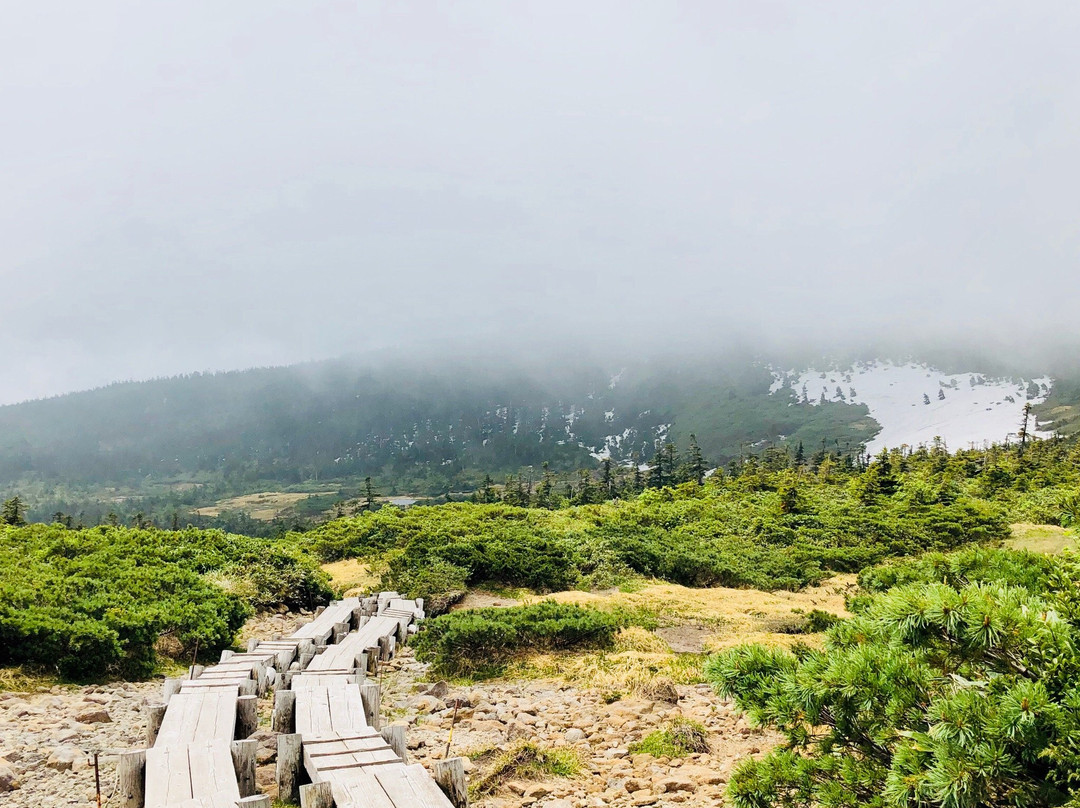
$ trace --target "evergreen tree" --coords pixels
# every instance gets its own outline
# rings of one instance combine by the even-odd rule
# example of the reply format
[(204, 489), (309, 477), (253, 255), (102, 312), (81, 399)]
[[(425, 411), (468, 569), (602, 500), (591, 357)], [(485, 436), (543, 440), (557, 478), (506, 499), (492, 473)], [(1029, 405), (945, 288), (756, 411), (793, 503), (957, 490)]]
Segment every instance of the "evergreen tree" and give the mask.
[(20, 496), (17, 495), (3, 502), (2, 509), (0, 509), (0, 521), (7, 525), (20, 526), (25, 525), (25, 506)]
[(595, 500), (595, 495), (588, 470), (579, 470), (579, 484), (577, 500), (578, 504), (592, 504)]
[(612, 472), (612, 464), (610, 458), (605, 458), (601, 464), (601, 489), (603, 493), (603, 499), (610, 499), (614, 498), (615, 494), (614, 478)]
[(694, 481), (699, 485), (703, 484), (705, 473), (707, 471), (706, 464), (695, 434), (691, 433), (689, 437), (688, 457), (686, 464), (688, 479)]
[(366, 476), (364, 481), (365, 501), (365, 509), (368, 511), (373, 511), (375, 507), (375, 500), (376, 494), (373, 487), (371, 476)]
[(802, 467), (805, 463), (805, 452), (803, 443), (801, 440), (797, 446), (794, 461), (795, 467)]
[(644, 489), (644, 482), (640, 466), (640, 457), (635, 453), (632, 457), (633, 468), (631, 486), (632, 493), (636, 495), (641, 493)]

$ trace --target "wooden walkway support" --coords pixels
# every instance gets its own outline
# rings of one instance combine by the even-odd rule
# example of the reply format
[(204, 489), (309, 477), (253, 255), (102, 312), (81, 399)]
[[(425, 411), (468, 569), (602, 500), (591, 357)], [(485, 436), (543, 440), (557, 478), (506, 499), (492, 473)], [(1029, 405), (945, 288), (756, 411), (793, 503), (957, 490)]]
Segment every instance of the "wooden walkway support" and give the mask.
[[(331, 604), (288, 638), (249, 642), (246, 653), (222, 652), (221, 663), (204, 669), (195, 665), (183, 680), (167, 680), (163, 688), (163, 704), (148, 709), (148, 750), (125, 755), (123, 808), (265, 808), (269, 800), (254, 794), (255, 742), (242, 740), (256, 728), (258, 697), (275, 688), (274, 732), (278, 732), (278, 773), (281, 796), (323, 808), (456, 808), (463, 808), (453, 782), (441, 788), (422, 766), (406, 764), (403, 726), (380, 729), (379, 684), (364, 678), (416, 629), (415, 622), (424, 617), (423, 602), (404, 599), (393, 591), (366, 598), (348, 598)], [(301, 786), (302, 777), (313, 785)]]

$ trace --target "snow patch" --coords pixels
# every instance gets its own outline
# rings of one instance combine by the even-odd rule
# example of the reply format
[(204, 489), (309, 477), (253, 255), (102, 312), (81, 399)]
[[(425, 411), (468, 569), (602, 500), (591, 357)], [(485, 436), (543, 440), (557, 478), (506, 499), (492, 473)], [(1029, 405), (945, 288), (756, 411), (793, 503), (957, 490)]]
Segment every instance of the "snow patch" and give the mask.
[[(843, 370), (833, 369), (826, 372), (814, 368), (798, 373), (783, 374), (782, 378), (792, 377), (791, 392), (798, 403), (814, 406), (829, 402), (868, 406), (870, 416), (882, 426), (881, 432), (866, 446), (871, 455), (887, 447), (928, 445), (937, 437), (942, 438), (950, 449), (978, 447), (994, 442), (1015, 441), (1022, 423), (1024, 402), (1041, 403), (1048, 396), (1053, 380), (1047, 377), (1032, 380), (996, 378), (976, 373), (946, 374), (925, 364), (880, 362), (874, 361)], [(1028, 431), (1033, 437), (1049, 437), (1049, 433), (1039, 430), (1033, 416)], [(779, 373), (773, 370), (774, 387)]]

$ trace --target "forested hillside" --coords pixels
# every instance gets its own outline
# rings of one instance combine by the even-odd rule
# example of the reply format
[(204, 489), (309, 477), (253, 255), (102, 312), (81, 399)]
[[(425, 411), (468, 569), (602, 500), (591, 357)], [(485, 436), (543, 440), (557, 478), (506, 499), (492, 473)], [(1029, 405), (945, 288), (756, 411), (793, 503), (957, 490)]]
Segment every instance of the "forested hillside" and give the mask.
[[(575, 368), (535, 373), (503, 366), (458, 363), (432, 368), (397, 366), (370, 369), (345, 360), (317, 364), (116, 384), (101, 389), (0, 408), (0, 487), (13, 494), (22, 480), (54, 487), (52, 493), (109, 485), (160, 495), (185, 490), (185, 483), (206, 483), (214, 496), (275, 486), (359, 480), (371, 475), (384, 492), (432, 494), (473, 490), (487, 473), (496, 479), (529, 466), (568, 470), (597, 465), (597, 457), (609, 455), (618, 462), (647, 462), (666, 440), (685, 443), (695, 430), (708, 460), (717, 464), (781, 439), (853, 449), (875, 427), (857, 407), (799, 408), (768, 394), (772, 376), (765, 367), (745, 359), (678, 369), (661, 363), (623, 369)], [(177, 504), (196, 504), (190, 495)]]
[[(709, 361), (642, 361), (612, 368), (572, 361), (559, 368), (454, 360), (440, 364), (390, 363), (376, 367), (351, 360), (114, 384), (104, 388), (0, 408), (0, 496), (20, 495), (32, 520), (69, 516), (84, 525), (112, 522), (181, 526), (191, 523), (250, 533), (268, 529), (241, 504), (227, 502), (236, 495), (269, 491), (296, 492), (295, 503), (280, 516), (281, 528), (298, 526), (372, 490), (385, 496), (462, 497), (513, 475), (529, 486), (555, 474), (560, 490), (583, 469), (598, 478), (604, 458), (626, 478), (634, 466), (650, 464), (670, 443), (686, 456), (693, 436), (708, 467), (723, 467), (736, 458), (778, 449), (792, 456), (827, 451), (857, 459), (880, 428), (865, 404), (807, 396), (778, 382), (774, 366), (761, 359), (732, 355)], [(1065, 379), (1036, 410), (1044, 424), (1068, 434), (1075, 427), (1080, 388)]]

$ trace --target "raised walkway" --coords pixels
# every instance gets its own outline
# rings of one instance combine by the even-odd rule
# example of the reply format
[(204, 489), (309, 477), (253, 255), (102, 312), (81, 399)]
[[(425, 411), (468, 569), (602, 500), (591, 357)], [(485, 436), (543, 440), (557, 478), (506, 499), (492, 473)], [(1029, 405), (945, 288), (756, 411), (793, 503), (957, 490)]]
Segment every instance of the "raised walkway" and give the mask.
[(246, 653), (223, 652), (221, 662), (211, 667), (193, 666), (185, 679), (169, 679), (164, 683), (162, 704), (148, 707), (148, 748), (121, 754), (119, 768), (120, 808), (270, 808), (269, 796), (255, 794), (255, 741), (246, 739), (258, 726), (258, 698), (273, 687), (275, 698), (273, 728), (278, 734), (278, 798), (313, 808), (463, 808), (467, 804), (461, 760), (441, 761), (437, 764), (438, 785), (423, 766), (407, 764), (403, 725), (380, 728), (379, 685), (365, 677), (390, 657), (424, 615), (422, 601), (406, 600), (391, 592), (367, 598), (337, 600), (289, 637), (250, 643)]

